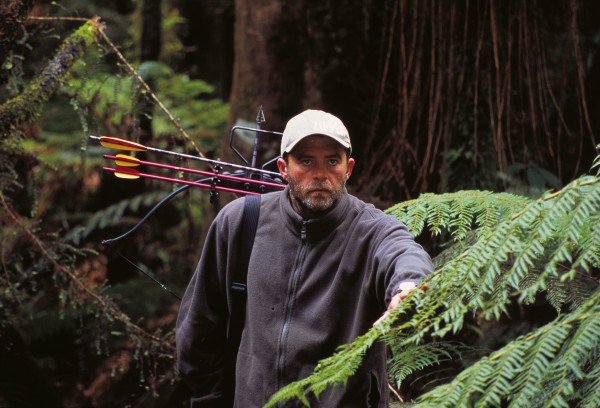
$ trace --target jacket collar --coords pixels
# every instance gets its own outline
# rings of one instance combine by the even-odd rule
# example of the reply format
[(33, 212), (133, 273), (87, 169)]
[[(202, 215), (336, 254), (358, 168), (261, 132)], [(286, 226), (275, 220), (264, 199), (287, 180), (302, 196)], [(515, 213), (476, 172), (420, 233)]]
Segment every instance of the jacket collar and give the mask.
[(351, 205), (351, 199), (345, 188), (339, 201), (335, 207), (320, 217), (304, 220), (292, 207), (289, 197), (289, 186), (288, 186), (281, 192), (280, 207), (280, 211), (283, 219), (287, 227), (291, 229), (294, 233), (299, 235), (303, 223), (306, 223), (307, 231), (310, 237), (319, 236), (327, 234), (338, 226), (344, 219)]

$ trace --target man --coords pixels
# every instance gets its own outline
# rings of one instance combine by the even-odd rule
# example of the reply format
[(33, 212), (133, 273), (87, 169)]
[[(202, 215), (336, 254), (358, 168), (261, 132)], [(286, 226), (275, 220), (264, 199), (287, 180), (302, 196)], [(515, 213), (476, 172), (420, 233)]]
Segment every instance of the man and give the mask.
[[(339, 345), (349, 343), (368, 330), (389, 307), (396, 305), (432, 270), (431, 258), (414, 240), (402, 223), (347, 193), (345, 186), (354, 166), (349, 135), (344, 125), (337, 117), (321, 111), (308, 110), (291, 119), (284, 130), (278, 167), (288, 185), (284, 191), (262, 195), (258, 226), (248, 269), (246, 318), (237, 360), (235, 403), (238, 408), (261, 407), (275, 391), (289, 383), (310, 375), (318, 361), (333, 354)], [(194, 392), (192, 407), (217, 407), (222, 393), (224, 350), (229, 303), (226, 283), (240, 249), (237, 241), (244, 201), (239, 198), (221, 210), (210, 228), (199, 263), (182, 301), (177, 324), (178, 367)], [(311, 405), (321, 407), (388, 407), (385, 344), (377, 344), (369, 352), (358, 371), (345, 386), (326, 391)]]

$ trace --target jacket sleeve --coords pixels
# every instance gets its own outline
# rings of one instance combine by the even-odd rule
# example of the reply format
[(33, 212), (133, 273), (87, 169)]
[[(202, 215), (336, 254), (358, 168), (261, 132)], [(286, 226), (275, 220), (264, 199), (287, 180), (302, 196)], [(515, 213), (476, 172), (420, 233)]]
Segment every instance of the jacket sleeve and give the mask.
[(199, 262), (183, 297), (180, 307), (176, 325), (176, 338), (177, 368), (192, 392), (192, 406), (210, 407), (217, 406), (222, 393), (223, 385), (226, 336), (228, 313), (225, 279), (229, 255), (226, 223), (220, 213), (209, 229)]
[(384, 220), (386, 227), (382, 228), (374, 256), (377, 264), (379, 279), (386, 291), (382, 295), (386, 306), (397, 291), (400, 284), (407, 281), (416, 283), (423, 279), (433, 272), (433, 265), (429, 255), (410, 233), (405, 225), (390, 215), (387, 215)]

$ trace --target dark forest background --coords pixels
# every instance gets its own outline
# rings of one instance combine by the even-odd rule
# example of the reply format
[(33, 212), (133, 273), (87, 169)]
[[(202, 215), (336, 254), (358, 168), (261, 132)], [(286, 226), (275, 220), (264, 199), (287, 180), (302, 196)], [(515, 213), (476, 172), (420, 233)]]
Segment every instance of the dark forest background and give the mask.
[[(598, 152), (600, 118), (600, 3), (596, 0), (468, 0), (294, 1), (95, 0), (91, 1), (5, 0), (0, 4), (0, 381), (0, 407), (183, 407), (189, 394), (173, 370), (174, 325), (179, 301), (143, 273), (164, 283), (176, 294), (182, 294), (198, 259), (205, 230), (219, 208), (235, 196), (223, 193), (215, 200), (207, 190), (190, 189), (174, 197), (131, 235), (109, 246), (100, 242), (126, 232), (175, 187), (170, 184), (147, 180), (125, 181), (103, 171), (105, 150), (87, 136), (110, 135), (158, 147), (241, 163), (228, 146), (233, 125), (253, 126), (260, 106), (265, 114), (264, 129), (281, 132), (288, 118), (309, 107), (327, 110), (342, 118), (350, 130), (357, 164), (348, 190), (383, 209), (426, 192), (440, 193), (470, 189), (511, 192), (536, 199), (547, 190), (558, 189), (589, 170)], [(539, 324), (547, 320), (547, 309), (517, 310), (511, 325), (481, 328), (478, 344), (501, 343), (517, 326)], [(277, 154), (277, 139), (261, 138), (259, 162), (269, 161)], [(409, 401), (434, 385), (415, 379), (412, 386), (398, 391)], [(434, 256), (441, 249), (438, 237), (418, 237)], [(188, 166), (193, 163), (147, 154), (148, 158)], [(246, 156), (251, 145), (239, 134), (235, 139)], [(132, 259), (140, 271), (122, 258)]]

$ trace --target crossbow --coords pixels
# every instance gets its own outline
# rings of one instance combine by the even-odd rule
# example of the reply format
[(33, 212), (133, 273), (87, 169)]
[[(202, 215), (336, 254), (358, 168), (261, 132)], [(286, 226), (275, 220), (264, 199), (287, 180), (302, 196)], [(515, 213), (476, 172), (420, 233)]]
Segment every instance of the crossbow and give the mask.
[[(284, 189), (285, 184), (280, 174), (266, 169), (277, 160), (279, 156), (267, 161), (259, 168), (257, 164), (259, 141), (261, 135), (281, 137), (283, 133), (269, 130), (261, 129), (261, 124), (265, 122), (264, 112), (261, 105), (257, 116), (255, 128), (236, 125), (231, 128), (229, 140), (229, 145), (232, 150), (241, 160), (243, 164), (237, 164), (174, 151), (166, 150), (111, 136), (100, 136), (90, 135), (88, 139), (99, 142), (101, 146), (114, 150), (132, 152), (149, 152), (172, 156), (197, 162), (203, 163), (209, 166), (209, 170), (202, 170), (194, 168), (167, 164), (140, 159), (128, 154), (105, 154), (103, 157), (114, 162), (114, 167), (106, 166), (102, 168), (122, 179), (137, 179), (142, 178), (158, 180), (183, 185), (162, 199), (141, 218), (139, 222), (126, 232), (119, 236), (101, 241), (106, 247), (178, 299), (182, 299), (153, 276), (110, 246), (112, 244), (133, 234), (157, 210), (178, 194), (192, 187), (197, 187), (210, 190), (210, 199), (211, 203), (217, 199), (220, 191), (232, 193), (239, 195), (258, 195)], [(235, 140), (240, 131), (253, 132), (254, 136), (251, 160), (246, 159), (235, 144)], [(140, 166), (203, 177), (193, 180), (153, 173), (141, 172), (135, 168)]]

